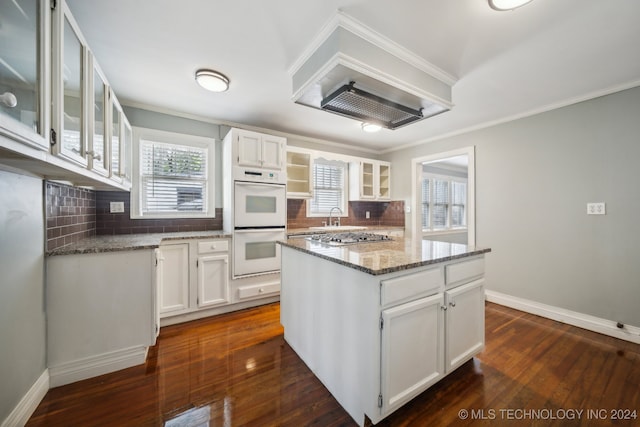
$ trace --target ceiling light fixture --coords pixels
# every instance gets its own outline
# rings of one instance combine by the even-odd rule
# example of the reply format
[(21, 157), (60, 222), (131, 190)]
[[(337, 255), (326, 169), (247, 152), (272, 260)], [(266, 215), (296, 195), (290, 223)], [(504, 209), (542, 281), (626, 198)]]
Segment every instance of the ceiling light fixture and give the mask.
[(207, 69), (201, 69), (195, 72), (195, 78), (199, 85), (206, 89), (210, 91), (217, 92), (222, 92), (226, 91), (229, 87), (230, 82), (228, 78), (219, 72)]
[(363, 131), (370, 133), (379, 132), (382, 128), (383, 127), (379, 124), (368, 122), (363, 122), (361, 126)]
[(520, 7), (528, 3), (533, 0), (487, 0), (491, 8), (498, 11), (507, 11), (515, 9)]

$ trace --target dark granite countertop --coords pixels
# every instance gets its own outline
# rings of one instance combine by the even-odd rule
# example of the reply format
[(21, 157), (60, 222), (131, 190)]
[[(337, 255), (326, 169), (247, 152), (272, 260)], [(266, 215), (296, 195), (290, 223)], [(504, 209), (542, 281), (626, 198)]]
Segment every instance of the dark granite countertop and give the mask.
[(173, 240), (218, 238), (231, 238), (231, 234), (220, 230), (206, 231), (163, 233), (138, 234), (120, 235), (111, 235), (97, 236), (81, 240), (75, 243), (46, 252), (46, 256), (108, 252), (150, 249), (154, 249), (159, 247), (161, 243)]
[(472, 256), (487, 253), (492, 249), (475, 247), (461, 244), (428, 240), (416, 240), (409, 238), (395, 238), (391, 241), (352, 244), (341, 246), (330, 246), (326, 244), (301, 238), (279, 241), (281, 245), (319, 257), (373, 275), (379, 275)]

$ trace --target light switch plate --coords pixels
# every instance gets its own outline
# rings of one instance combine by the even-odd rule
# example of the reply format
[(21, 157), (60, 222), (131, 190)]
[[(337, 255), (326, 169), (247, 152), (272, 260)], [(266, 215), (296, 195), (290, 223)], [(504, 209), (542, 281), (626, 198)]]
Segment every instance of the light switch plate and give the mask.
[(110, 202), (110, 213), (123, 213), (124, 211), (124, 202)]
[(590, 215), (605, 215), (606, 213), (606, 207), (604, 202), (597, 202), (593, 203), (587, 203), (587, 214)]

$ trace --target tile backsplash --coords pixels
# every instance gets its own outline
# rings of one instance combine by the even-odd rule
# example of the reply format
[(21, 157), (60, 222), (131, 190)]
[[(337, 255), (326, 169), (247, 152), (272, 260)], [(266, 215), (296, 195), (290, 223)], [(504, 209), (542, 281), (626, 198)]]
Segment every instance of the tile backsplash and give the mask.
[[(52, 250), (78, 241), (84, 238), (99, 235), (131, 234), (144, 233), (196, 231), (222, 230), (222, 208), (216, 208), (216, 218), (210, 219), (130, 219), (130, 196), (129, 192), (113, 191), (97, 191), (75, 187), (54, 182), (45, 181), (45, 201), (47, 236), (47, 250)], [(124, 203), (124, 213), (110, 213), (110, 205), (112, 201)]]
[[(130, 193), (126, 192), (112, 191), (98, 191), (96, 198), (96, 235), (103, 235), (153, 233), (222, 230), (222, 208), (216, 208), (215, 218), (192, 219), (130, 219)], [(110, 213), (110, 202), (123, 202), (124, 206), (124, 212), (120, 213)]]
[(67, 245), (87, 237), (95, 235), (96, 227), (96, 191), (78, 188), (62, 184), (46, 181), (45, 186), (45, 209), (47, 233), (47, 249), (50, 250)]
[[(348, 216), (340, 219), (342, 225), (367, 226), (383, 226), (404, 227), (405, 223), (404, 205), (404, 201), (374, 202), (351, 201), (348, 205), (349, 209)], [(287, 199), (287, 227), (291, 229), (321, 226), (323, 221), (327, 221), (327, 217), (306, 217), (306, 200), (302, 199)], [(366, 218), (367, 210), (370, 214), (370, 218)]]
[[(151, 233), (222, 230), (222, 208), (216, 208), (216, 217), (211, 219), (130, 219), (130, 196), (129, 192), (113, 191), (97, 191), (75, 187), (46, 180), (45, 186), (46, 221), (47, 229), (47, 250), (52, 250), (95, 235), (105, 235)], [(404, 201), (376, 202), (355, 202), (349, 202), (348, 217), (341, 218), (341, 225), (405, 227)], [(306, 200), (287, 199), (287, 225), (290, 229), (320, 226), (328, 219), (324, 217), (306, 217)], [(110, 202), (124, 202), (124, 213), (110, 213)], [(367, 210), (370, 214), (370, 218), (366, 218)]]

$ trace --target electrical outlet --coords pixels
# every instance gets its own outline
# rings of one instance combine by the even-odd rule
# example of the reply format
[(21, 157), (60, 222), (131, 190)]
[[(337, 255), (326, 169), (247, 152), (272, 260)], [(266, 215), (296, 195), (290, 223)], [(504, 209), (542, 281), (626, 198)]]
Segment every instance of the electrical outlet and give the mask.
[(604, 202), (598, 202), (594, 203), (587, 203), (587, 214), (590, 215), (605, 215), (606, 213), (606, 207)]
[(123, 213), (124, 211), (124, 202), (110, 202), (110, 213)]
[(365, 214), (366, 219), (370, 219), (370, 211), (366, 211)]

